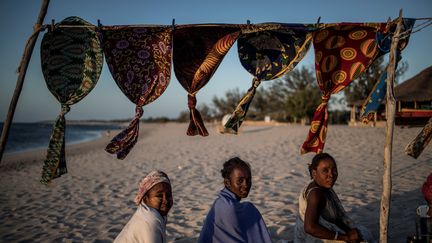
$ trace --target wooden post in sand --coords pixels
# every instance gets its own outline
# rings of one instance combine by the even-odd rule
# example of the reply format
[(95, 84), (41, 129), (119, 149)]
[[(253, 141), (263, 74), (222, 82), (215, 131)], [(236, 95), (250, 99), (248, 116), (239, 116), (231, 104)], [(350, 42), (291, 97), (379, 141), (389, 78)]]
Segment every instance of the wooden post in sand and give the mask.
[(388, 73), (386, 81), (387, 85), (386, 100), (386, 117), (387, 121), (386, 126), (386, 135), (384, 151), (383, 190), (381, 199), (380, 222), (380, 238), (379, 242), (383, 243), (387, 243), (388, 237), (388, 223), (390, 208), (390, 204), (392, 184), (391, 176), (392, 154), (393, 133), (395, 120), (396, 104), (393, 90), (394, 84), (397, 48), (400, 37), (399, 35), (402, 27), (402, 8), (400, 11), (396, 29), (392, 39), (389, 60), (389, 64), (387, 68), (387, 73)]
[(17, 80), (16, 86), (9, 108), (6, 119), (3, 126), (2, 133), (0, 139), (0, 163), (3, 155), (9, 133), (10, 126), (12, 122), (16, 107), (23, 85), (28, 65), (30, 61), (32, 53), (38, 37), (40, 29), (44, 20), (49, 4), (49, 0), (44, 0), (42, 4), (36, 24), (34, 26), (34, 32), (29, 39), (26, 44), (22, 58), (20, 64), (18, 68), (19, 74)]

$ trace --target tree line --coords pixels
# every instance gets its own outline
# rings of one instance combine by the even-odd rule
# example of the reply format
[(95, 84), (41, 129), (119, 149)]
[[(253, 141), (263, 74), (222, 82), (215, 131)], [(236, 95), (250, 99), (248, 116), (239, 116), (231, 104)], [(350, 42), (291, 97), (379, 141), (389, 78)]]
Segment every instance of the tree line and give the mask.
[[(316, 108), (321, 102), (321, 92), (317, 84), (315, 77), (315, 72), (313, 67), (300, 66), (278, 79), (261, 83), (249, 108), (246, 119), (253, 120), (263, 120), (265, 116), (270, 116), (272, 120), (307, 124), (312, 118)], [(329, 123), (346, 124), (350, 116), (350, 112), (347, 105), (360, 102), (366, 99), (383, 72), (385, 71), (384, 58), (380, 57), (361, 75), (343, 90), (342, 95), (333, 95), (329, 103)], [(223, 116), (233, 112), (238, 103), (246, 92), (237, 88), (226, 91), (225, 95), (221, 97), (213, 97), (211, 104), (200, 104), (197, 108), (201, 114), (202, 118), (207, 121), (216, 120), (220, 121)], [(396, 73), (396, 77), (400, 76), (407, 70), (408, 66), (407, 62), (400, 62)], [(189, 111), (182, 111), (176, 120), (182, 122), (189, 121)]]

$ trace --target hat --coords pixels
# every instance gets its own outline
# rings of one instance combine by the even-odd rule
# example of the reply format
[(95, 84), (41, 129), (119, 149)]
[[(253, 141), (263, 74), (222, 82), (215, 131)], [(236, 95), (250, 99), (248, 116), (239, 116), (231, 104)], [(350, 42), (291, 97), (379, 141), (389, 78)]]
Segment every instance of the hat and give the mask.
[(134, 202), (138, 205), (139, 205), (142, 199), (149, 190), (155, 185), (159, 183), (164, 182), (170, 185), (170, 181), (166, 173), (156, 170), (152, 171), (141, 180), (139, 184), (138, 192), (134, 200)]

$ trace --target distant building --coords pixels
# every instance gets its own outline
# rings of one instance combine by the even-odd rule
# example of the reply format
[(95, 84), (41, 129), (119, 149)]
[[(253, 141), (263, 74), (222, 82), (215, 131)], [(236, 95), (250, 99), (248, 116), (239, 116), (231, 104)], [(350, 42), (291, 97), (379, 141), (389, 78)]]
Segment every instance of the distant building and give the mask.
[[(421, 125), (426, 123), (432, 115), (432, 65), (419, 73), (410, 79), (407, 80), (394, 88), (394, 92), (396, 103), (396, 112), (395, 121), (397, 125)], [(363, 100), (353, 102), (347, 105), (351, 108), (351, 115), (349, 125), (358, 125), (362, 123), (359, 119), (361, 107), (364, 102)], [(373, 127), (377, 122), (385, 120), (386, 113), (385, 110), (385, 99), (374, 118), (374, 121), (370, 122)]]
[(396, 122), (398, 124), (425, 124), (432, 115), (432, 65), (419, 73), (417, 75), (395, 87), (394, 92), (397, 103)]

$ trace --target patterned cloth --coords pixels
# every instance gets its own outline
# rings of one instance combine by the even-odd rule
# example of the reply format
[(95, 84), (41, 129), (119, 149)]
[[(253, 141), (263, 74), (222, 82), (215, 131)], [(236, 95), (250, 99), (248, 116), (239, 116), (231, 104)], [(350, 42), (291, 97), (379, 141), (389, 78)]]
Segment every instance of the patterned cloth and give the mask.
[(242, 30), (242, 34), (238, 41), (238, 53), (242, 66), (250, 73), (254, 76), (251, 87), (239, 103), (230, 118), (225, 125), (225, 132), (236, 134), (247, 113), (250, 104), (261, 81), (275, 79), (292, 70), (300, 62), (307, 52), (310, 46), (311, 34), (312, 27), (299, 24), (278, 24), (265, 24), (249, 25)]
[(108, 65), (110, 71), (116, 83), (123, 93), (136, 105), (135, 116), (128, 127), (112, 139), (110, 143), (106, 146), (106, 151), (113, 154), (117, 154), (117, 159), (124, 159), (133, 147), (137, 141), (139, 130), (139, 120), (143, 113), (142, 107), (158, 98), (165, 90), (169, 84), (171, 72), (172, 42), (172, 27), (140, 27), (118, 26), (108, 26), (102, 27), (101, 34), (103, 42), (103, 47)]
[[(367, 123), (372, 120), (378, 109), (385, 97), (387, 88), (386, 84), (387, 74), (387, 68), (385, 68), (378, 81), (374, 86), (364, 103), (361, 110), (360, 114), (360, 118), (363, 123)], [(380, 51), (379, 55), (383, 55), (389, 52), (391, 44), (391, 40), (393, 36), (393, 31), (391, 30), (385, 34), (377, 33), (377, 44)], [(397, 70), (397, 65), (401, 59), (401, 51), (408, 45), (409, 36), (399, 41), (398, 45), (396, 57), (396, 63), (395, 70)], [(402, 32), (407, 32), (408, 36), (409, 35), (415, 23), (415, 19), (408, 19), (404, 18), (403, 21), (403, 25)], [(395, 27), (394, 25), (391, 27)]]
[(138, 205), (139, 205), (142, 199), (149, 190), (155, 185), (162, 182), (169, 184), (171, 184), (167, 174), (161, 171), (152, 171), (144, 177), (140, 182), (139, 185), (138, 192), (134, 200), (134, 202)]
[[(58, 177), (67, 172), (65, 156), (65, 126), (66, 128), (65, 114), (70, 110), (69, 106), (78, 102), (88, 94), (95, 86), (99, 78), (102, 69), (103, 61), (103, 54), (98, 37), (94, 30), (94, 26), (84, 20), (77, 17), (68, 17), (56, 25), (55, 29), (45, 34), (41, 44), (41, 60), (42, 70), (47, 86), (50, 91), (61, 104), (61, 111), (54, 125), (52, 134), (49, 143), (46, 160), (44, 162), (41, 182), (45, 184), (49, 183), (52, 179)], [(58, 25), (79, 25), (83, 27), (58, 27)]]
[(386, 87), (387, 71), (386, 70), (382, 72), (382, 73), (379, 80), (374, 86), (371, 92), (368, 97), (365, 101), (362, 107), (360, 114), (360, 118), (362, 122), (366, 124), (370, 121), (374, 119), (374, 115), (376, 114), (378, 109), (381, 105), (384, 99), (385, 99), (386, 93), (387, 88)]
[(315, 50), (315, 56), (316, 76), (319, 87), (322, 93), (322, 102), (316, 110), (311, 123), (311, 127), (306, 140), (302, 146), (301, 153), (313, 152), (320, 153), (324, 147), (327, 129), (328, 111), (328, 102), (332, 94), (334, 94), (342, 90), (366, 70), (375, 59), (379, 53), (377, 48), (376, 39), (377, 31), (385, 32), (386, 23), (370, 23), (366, 24), (356, 23), (342, 23), (338, 24), (325, 25), (321, 30), (314, 33), (313, 42)]
[(408, 144), (405, 149), (405, 153), (408, 155), (412, 156), (413, 158), (417, 159), (419, 155), (423, 152), (424, 148), (428, 145), (432, 138), (432, 117), (431, 117), (428, 122), (418, 135), (417, 135), (415, 139)]
[(218, 67), (224, 57), (233, 44), (237, 39), (240, 33), (240, 27), (236, 25), (185, 25), (175, 30), (174, 37), (173, 57), (174, 69), (177, 79), (183, 87), (188, 93), (188, 105), (190, 112), (190, 123), (187, 131), (187, 135), (192, 136), (196, 135), (207, 136), (208, 134), (200, 114), (196, 108), (196, 94), (202, 87), (206, 85)]

